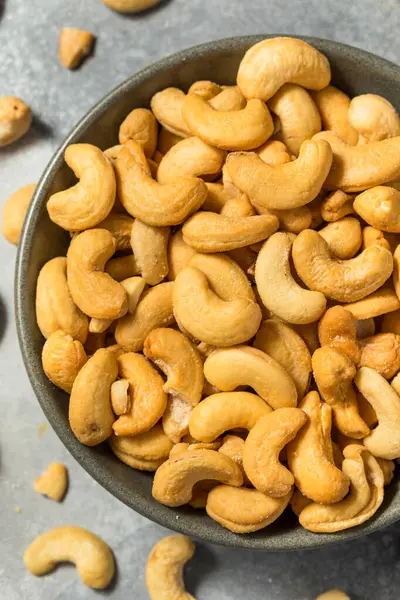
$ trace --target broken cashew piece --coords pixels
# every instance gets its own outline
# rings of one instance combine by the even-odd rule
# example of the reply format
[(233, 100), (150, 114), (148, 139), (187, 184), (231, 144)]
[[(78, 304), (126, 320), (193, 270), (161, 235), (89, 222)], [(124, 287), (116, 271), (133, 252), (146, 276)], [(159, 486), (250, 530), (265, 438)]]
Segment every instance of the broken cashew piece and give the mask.
[(68, 393), (71, 393), (73, 384), (79, 372), (86, 362), (87, 358), (84, 348), (81, 342), (76, 340), (74, 341), (72, 337), (59, 330), (50, 335), (44, 345), (42, 352), (42, 364), (44, 372), (51, 382)]
[(188, 94), (197, 94), (206, 100), (209, 100), (220, 94), (222, 90), (221, 86), (211, 81), (207, 80), (198, 80), (192, 84), (188, 90)]
[(291, 162), (291, 158), (286, 147), (284, 143), (278, 140), (269, 140), (255, 150), (257, 154), (262, 160), (268, 164), (272, 165), (276, 165), (285, 164)]
[(349, 114), (350, 98), (343, 92), (330, 84), (329, 86), (312, 94), (313, 99), (316, 104), (321, 115), (323, 127), (324, 130), (331, 130), (341, 137), (344, 142), (350, 145), (356, 145), (358, 141), (358, 133), (351, 125), (349, 121)]
[(122, 436), (112, 435), (109, 440), (109, 444), (112, 451), (123, 463), (133, 468), (144, 471), (155, 472), (160, 465), (167, 460), (173, 447), (173, 443), (164, 432), (161, 424), (157, 424), (148, 431), (134, 435)]
[(159, 165), (157, 173), (157, 181), (161, 184), (173, 183), (181, 177), (204, 177), (215, 179), (221, 171), (226, 158), (226, 152), (210, 145), (197, 137), (192, 137), (182, 140), (172, 147), (163, 157)]
[(3, 206), (2, 219), (2, 233), (6, 240), (14, 245), (18, 245), (26, 214), (36, 188), (36, 184), (30, 184), (20, 188), (9, 197)]
[(73, 526), (63, 526), (50, 530), (37, 537), (24, 552), (24, 563), (31, 574), (38, 576), (43, 575), (53, 570), (59, 562), (71, 562), (75, 564), (79, 575), (83, 583), (89, 587), (96, 589), (103, 589), (107, 587), (114, 576), (115, 566), (113, 555), (106, 543), (96, 535), (85, 529)]
[(185, 590), (183, 580), (183, 567), (193, 556), (195, 549), (193, 542), (187, 536), (181, 535), (172, 535), (161, 539), (153, 548), (146, 563), (146, 584), (151, 600), (195, 600), (195, 598)]
[(129, 393), (129, 381), (126, 379), (119, 379), (112, 384), (111, 389), (111, 400), (112, 408), (114, 413), (119, 416), (125, 414), (129, 412), (131, 408), (131, 401)]
[(362, 235), (361, 226), (358, 220), (352, 217), (345, 217), (337, 221), (330, 223), (318, 231), (321, 236), (327, 243), (333, 255), (339, 259), (343, 260), (347, 260), (352, 258), (356, 255), (360, 248), (362, 243)]
[(70, 69), (75, 69), (91, 51), (92, 46), (94, 39), (94, 35), (88, 31), (67, 27), (63, 27), (60, 31), (58, 52), (60, 61), (63, 67)]
[(145, 282), (153, 286), (161, 282), (166, 276), (168, 272), (168, 264), (167, 251), (170, 232), (170, 227), (155, 227), (147, 224), (135, 218), (132, 228), (131, 237), (131, 245), (135, 258), (136, 263)]
[(396, 233), (400, 233), (400, 191), (394, 188), (387, 186), (377, 186), (363, 192), (356, 196), (353, 206), (356, 213), (370, 225), (384, 232)]
[(65, 495), (68, 485), (68, 477), (67, 470), (64, 464), (52, 462), (54, 463), (49, 464), (45, 472), (39, 477), (34, 480), (33, 486), (35, 491), (50, 498), (58, 502), (62, 501)]
[(129, 140), (133, 140), (139, 143), (142, 147), (147, 158), (152, 157), (157, 147), (158, 125), (156, 120), (153, 114), (150, 110), (142, 108), (136, 108), (130, 112), (121, 124), (119, 130), (119, 143), (123, 145)]
[(320, 205), (320, 212), (323, 220), (329, 222), (335, 222), (347, 215), (354, 213), (353, 204), (353, 196), (347, 194), (341, 190), (336, 190), (323, 199)]
[(4, 96), (0, 98), (0, 147), (6, 146), (16, 141), (26, 134), (30, 128), (32, 121), (32, 109), (19, 98), (12, 96)]
[(359, 134), (359, 144), (371, 143), (398, 136), (400, 135), (400, 119), (396, 110), (390, 102), (381, 96), (374, 94), (364, 94), (354, 97), (351, 101), (349, 106), (348, 115), (349, 123)]

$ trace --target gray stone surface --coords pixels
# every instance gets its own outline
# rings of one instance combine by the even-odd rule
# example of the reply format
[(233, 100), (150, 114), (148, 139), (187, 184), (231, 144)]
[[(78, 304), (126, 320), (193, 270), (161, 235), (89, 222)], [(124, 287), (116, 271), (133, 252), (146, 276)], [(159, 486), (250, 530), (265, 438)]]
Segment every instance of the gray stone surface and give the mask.
[[(125, 17), (111, 12), (98, 0), (0, 0), (0, 95), (13, 94), (22, 96), (33, 108), (35, 115), (34, 127), (25, 139), (8, 149), (0, 150), (0, 200), (1, 204), (17, 187), (37, 180), (55, 148), (77, 120), (107, 91), (145, 65), (167, 54), (204, 41), (242, 33), (281, 32), (315, 35), (339, 40), (372, 51), (396, 62), (400, 57), (397, 26), (400, 8), (397, 0), (385, 0), (384, 4), (371, 0), (338, 1), (316, 0), (284, 2), (277, 0), (167, 0), (157, 9), (136, 17)], [(0, 597), (6, 599), (54, 600), (84, 599), (105, 596), (117, 600), (147, 598), (144, 581), (144, 565), (150, 548), (166, 531), (129, 510), (94, 482), (72, 458), (49, 427), (40, 437), (39, 432), (45, 419), (36, 401), (25, 373), (16, 338), (13, 310), (13, 280), (15, 249), (0, 239), (0, 320)], [(234, 550), (199, 544), (195, 558), (186, 569), (187, 586), (199, 599), (312, 600), (316, 594), (333, 587), (345, 589), (353, 600), (396, 600), (400, 595), (400, 524), (358, 541), (320, 550), (285, 554), (266, 554)], [(22, 562), (22, 551), (36, 535), (59, 524), (74, 524), (86, 527), (100, 534), (113, 548), (118, 564), (118, 576), (112, 589), (100, 594), (84, 588), (72, 567), (62, 567), (44, 578), (34, 578), (27, 573)], [(59, 66), (56, 53), (58, 33), (61, 26), (84, 27), (94, 32), (98, 38), (94, 55), (76, 72), (67, 72)], [(32, 482), (52, 460), (64, 461), (70, 472), (70, 490), (65, 500), (60, 506), (32, 492)]]

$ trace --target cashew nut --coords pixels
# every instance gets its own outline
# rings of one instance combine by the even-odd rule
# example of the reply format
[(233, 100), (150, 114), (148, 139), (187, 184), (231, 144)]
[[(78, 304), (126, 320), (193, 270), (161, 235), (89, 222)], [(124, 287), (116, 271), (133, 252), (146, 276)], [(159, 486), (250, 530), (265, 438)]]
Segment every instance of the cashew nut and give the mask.
[(146, 157), (152, 157), (157, 147), (158, 127), (157, 122), (153, 114), (150, 110), (142, 108), (136, 108), (130, 112), (120, 126), (119, 131), (119, 140), (120, 144), (125, 144), (127, 141), (132, 139), (139, 143), (143, 148)]
[(227, 456), (232, 460), (238, 464), (241, 469), (243, 477), (243, 485), (251, 485), (249, 480), (244, 470), (243, 463), (243, 453), (245, 441), (240, 437), (236, 435), (227, 435), (223, 437), (223, 442), (221, 446), (218, 451)]
[(356, 213), (370, 225), (385, 232), (400, 233), (400, 191), (388, 186), (378, 186), (367, 190), (356, 196), (353, 207)]
[(6, 240), (14, 245), (18, 245), (26, 214), (36, 188), (36, 184), (31, 184), (20, 188), (9, 197), (3, 206), (2, 233)]
[(362, 236), (361, 227), (359, 221), (352, 217), (344, 217), (337, 221), (330, 223), (320, 230), (318, 232), (328, 244), (329, 248), (333, 255), (342, 260), (346, 260), (354, 257), (360, 249), (362, 242)]
[(107, 261), (105, 268), (106, 273), (111, 276), (111, 278), (118, 282), (122, 283), (122, 281), (131, 278), (136, 275), (140, 275), (140, 270), (136, 260), (136, 257), (132, 254), (124, 256), (119, 256)]
[(188, 94), (197, 94), (204, 98), (205, 100), (209, 100), (220, 94), (222, 90), (221, 86), (211, 81), (205, 80), (200, 80), (193, 83), (188, 90)]
[(66, 68), (71, 69), (75, 69), (90, 52), (93, 44), (94, 36), (93, 34), (87, 31), (64, 26), (60, 31), (58, 52), (61, 64)]
[(341, 590), (337, 589), (333, 589), (319, 595), (315, 600), (351, 600), (349, 596)]
[(96, 229), (105, 229), (109, 231), (116, 240), (116, 251), (125, 250), (131, 250), (131, 234), (134, 221), (130, 215), (112, 212), (110, 215), (96, 226)]
[(168, 266), (167, 251), (170, 232), (170, 227), (155, 227), (147, 224), (136, 218), (132, 227), (131, 240), (131, 244), (137, 265), (145, 282), (151, 285), (155, 285), (161, 282), (166, 276), (168, 272)]
[(169, 264), (168, 278), (170, 281), (174, 281), (180, 271), (188, 265), (190, 260), (197, 252), (183, 240), (183, 234), (181, 229), (171, 236), (168, 248), (168, 266)]
[(343, 92), (334, 86), (330, 85), (312, 94), (312, 96), (320, 113), (322, 119), (323, 129), (335, 132), (345, 142), (350, 145), (356, 145), (358, 141), (358, 133), (352, 126), (349, 121), (349, 114), (350, 98)]
[(335, 222), (347, 215), (354, 213), (353, 204), (353, 198), (351, 195), (347, 194), (341, 190), (336, 190), (323, 199), (320, 206), (321, 215), (322, 219), (328, 222)]
[(344, 308), (352, 313), (355, 318), (359, 320), (363, 320), (376, 317), (400, 309), (400, 302), (394, 290), (392, 285), (384, 285), (384, 286), (361, 300), (344, 305)]
[(362, 231), (362, 250), (371, 245), (381, 245), (391, 251), (391, 246), (390, 242), (385, 234), (380, 230), (370, 226), (365, 226)]
[(183, 106), (186, 96), (182, 90), (171, 87), (163, 90), (155, 94), (151, 100), (151, 109), (157, 120), (164, 128), (172, 133), (181, 137), (190, 137), (191, 134), (183, 118), (182, 113)]
[(186, 563), (193, 556), (195, 549), (193, 542), (187, 537), (183, 535), (173, 535), (161, 539), (153, 548), (149, 556), (146, 567), (146, 584), (151, 600), (195, 600), (195, 598), (185, 590), (183, 580), (183, 568)]
[(279, 229), (282, 231), (296, 234), (310, 227), (312, 223), (312, 214), (310, 210), (307, 206), (304, 206), (288, 210), (268, 210), (254, 203), (254, 206), (258, 214), (271, 214), (276, 216), (279, 220), (280, 225)]
[(32, 115), (31, 108), (20, 99), (20, 98), (12, 96), (4, 96), (0, 98), (0, 147), (6, 146), (16, 141), (26, 134), (31, 125), (32, 119)]
[(131, 399), (129, 393), (129, 381), (125, 379), (119, 379), (112, 384), (111, 389), (111, 402), (112, 408), (114, 413), (119, 416), (125, 414), (129, 412), (131, 408)]
[(64, 464), (54, 462), (49, 464), (45, 472), (39, 477), (34, 480), (33, 486), (35, 491), (52, 499), (58, 502), (62, 501), (67, 490), (68, 484), (68, 477), (67, 470)]
[(118, 436), (114, 434), (110, 437), (109, 442), (110, 447), (114, 454), (124, 463), (131, 467), (139, 470), (155, 472), (160, 465), (168, 459), (169, 454), (173, 447), (173, 442), (166, 436), (161, 425), (157, 424), (148, 431), (134, 435), (124, 436)]
[(154, 153), (153, 159), (159, 164), (165, 155), (169, 150), (183, 139), (180, 135), (177, 135), (162, 127), (161, 126), (158, 138), (158, 150)]
[(373, 94), (363, 94), (352, 99), (349, 106), (348, 115), (349, 123), (359, 134), (359, 144), (375, 142), (400, 135), (400, 119), (398, 113), (391, 103), (381, 96)]
[(74, 341), (70, 335), (66, 335), (63, 331), (56, 331), (51, 334), (44, 345), (42, 353), (42, 363), (43, 369), (48, 378), (57, 386), (70, 394), (77, 375), (86, 362), (87, 358), (85, 351), (80, 341)]
[(173, 183), (181, 177), (205, 177), (215, 179), (221, 171), (226, 158), (226, 152), (209, 145), (197, 137), (191, 137), (180, 141), (169, 150), (164, 156), (160, 163), (157, 173), (157, 181), (161, 184)]
[(269, 140), (261, 146), (255, 150), (257, 154), (262, 160), (268, 164), (272, 165), (276, 165), (285, 164), (291, 162), (291, 158), (284, 143), (278, 140)]

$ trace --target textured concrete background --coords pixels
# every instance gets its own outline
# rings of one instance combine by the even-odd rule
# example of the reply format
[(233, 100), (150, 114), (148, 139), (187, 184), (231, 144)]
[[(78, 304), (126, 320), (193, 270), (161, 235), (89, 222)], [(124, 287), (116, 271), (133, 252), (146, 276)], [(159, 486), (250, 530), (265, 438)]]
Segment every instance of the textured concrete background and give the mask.
[[(278, 32), (307, 34), (339, 40), (372, 51), (396, 62), (400, 60), (400, 47), (398, 42), (399, 0), (338, 0), (332, 3), (325, 0), (167, 0), (157, 9), (137, 17), (125, 17), (111, 12), (98, 0), (0, 0), (0, 94), (20, 95), (34, 108), (35, 126), (22, 141), (0, 152), (0, 203), (20, 186), (37, 180), (55, 148), (78, 119), (110, 89), (142, 67), (167, 54), (204, 41), (243, 33)], [(45, 418), (36, 401), (25, 373), (16, 338), (13, 310), (13, 281), (15, 249), (0, 239), (0, 374), (0, 597), (5, 599), (54, 600), (85, 599), (105, 596), (116, 600), (145, 600), (144, 565), (151, 546), (167, 532), (126, 508), (93, 481), (74, 460), (49, 428), (43, 433)], [(187, 586), (199, 599), (310, 600), (326, 589), (340, 587), (348, 592), (353, 600), (396, 600), (400, 595), (400, 524), (361, 540), (327, 549), (287, 554), (265, 554), (239, 551), (199, 544), (186, 573)], [(27, 573), (22, 562), (23, 550), (37, 534), (60, 524), (76, 524), (93, 530), (106, 540), (114, 550), (118, 565), (118, 576), (113, 589), (100, 594), (84, 588), (73, 567), (63, 567), (43, 578), (34, 578)], [(60, 26), (84, 27), (98, 35), (95, 53), (78, 72), (69, 73), (59, 66), (56, 50)], [(61, 506), (32, 492), (32, 482), (52, 460), (64, 461), (70, 470), (70, 490)]]

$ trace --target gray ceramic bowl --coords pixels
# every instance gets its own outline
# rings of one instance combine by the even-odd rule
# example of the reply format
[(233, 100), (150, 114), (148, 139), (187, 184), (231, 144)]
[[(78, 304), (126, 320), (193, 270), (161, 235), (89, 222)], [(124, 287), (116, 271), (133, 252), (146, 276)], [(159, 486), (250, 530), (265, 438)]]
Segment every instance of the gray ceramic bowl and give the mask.
[[(151, 496), (152, 475), (133, 470), (119, 461), (109, 450), (106, 443), (92, 449), (81, 445), (74, 436), (68, 425), (68, 397), (48, 381), (42, 370), (41, 355), (43, 339), (35, 321), (35, 291), (38, 272), (47, 260), (59, 255), (65, 255), (69, 236), (49, 220), (45, 207), (48, 196), (73, 184), (73, 175), (63, 160), (63, 153), (68, 144), (82, 142), (92, 143), (104, 149), (117, 143), (119, 125), (129, 111), (136, 107), (148, 106), (153, 94), (166, 87), (175, 86), (186, 90), (195, 80), (208, 79), (224, 84), (234, 84), (239, 63), (247, 48), (264, 38), (274, 36), (248, 36), (222, 40), (198, 46), (163, 59), (141, 71), (116, 88), (95, 106), (77, 125), (52, 158), (40, 181), (27, 217), (18, 252), (15, 285), (16, 319), (20, 345), (28, 374), (38, 400), (49, 421), (67, 448), (84, 469), (117, 498), (136, 511), (165, 527), (208, 541), (231, 546), (268, 550), (285, 550), (300, 549), (343, 541), (367, 534), (392, 523), (400, 518), (400, 483), (394, 483), (387, 490), (384, 506), (377, 515), (363, 526), (340, 533), (328, 535), (313, 534), (299, 527), (290, 510), (274, 524), (262, 531), (249, 535), (236, 535), (224, 529), (207, 517), (204, 512), (185, 508), (175, 510), (158, 504)], [(332, 67), (333, 82), (352, 96), (367, 92), (381, 94), (400, 109), (400, 70), (397, 66), (366, 52), (341, 44), (316, 38), (303, 38), (328, 56)]]

